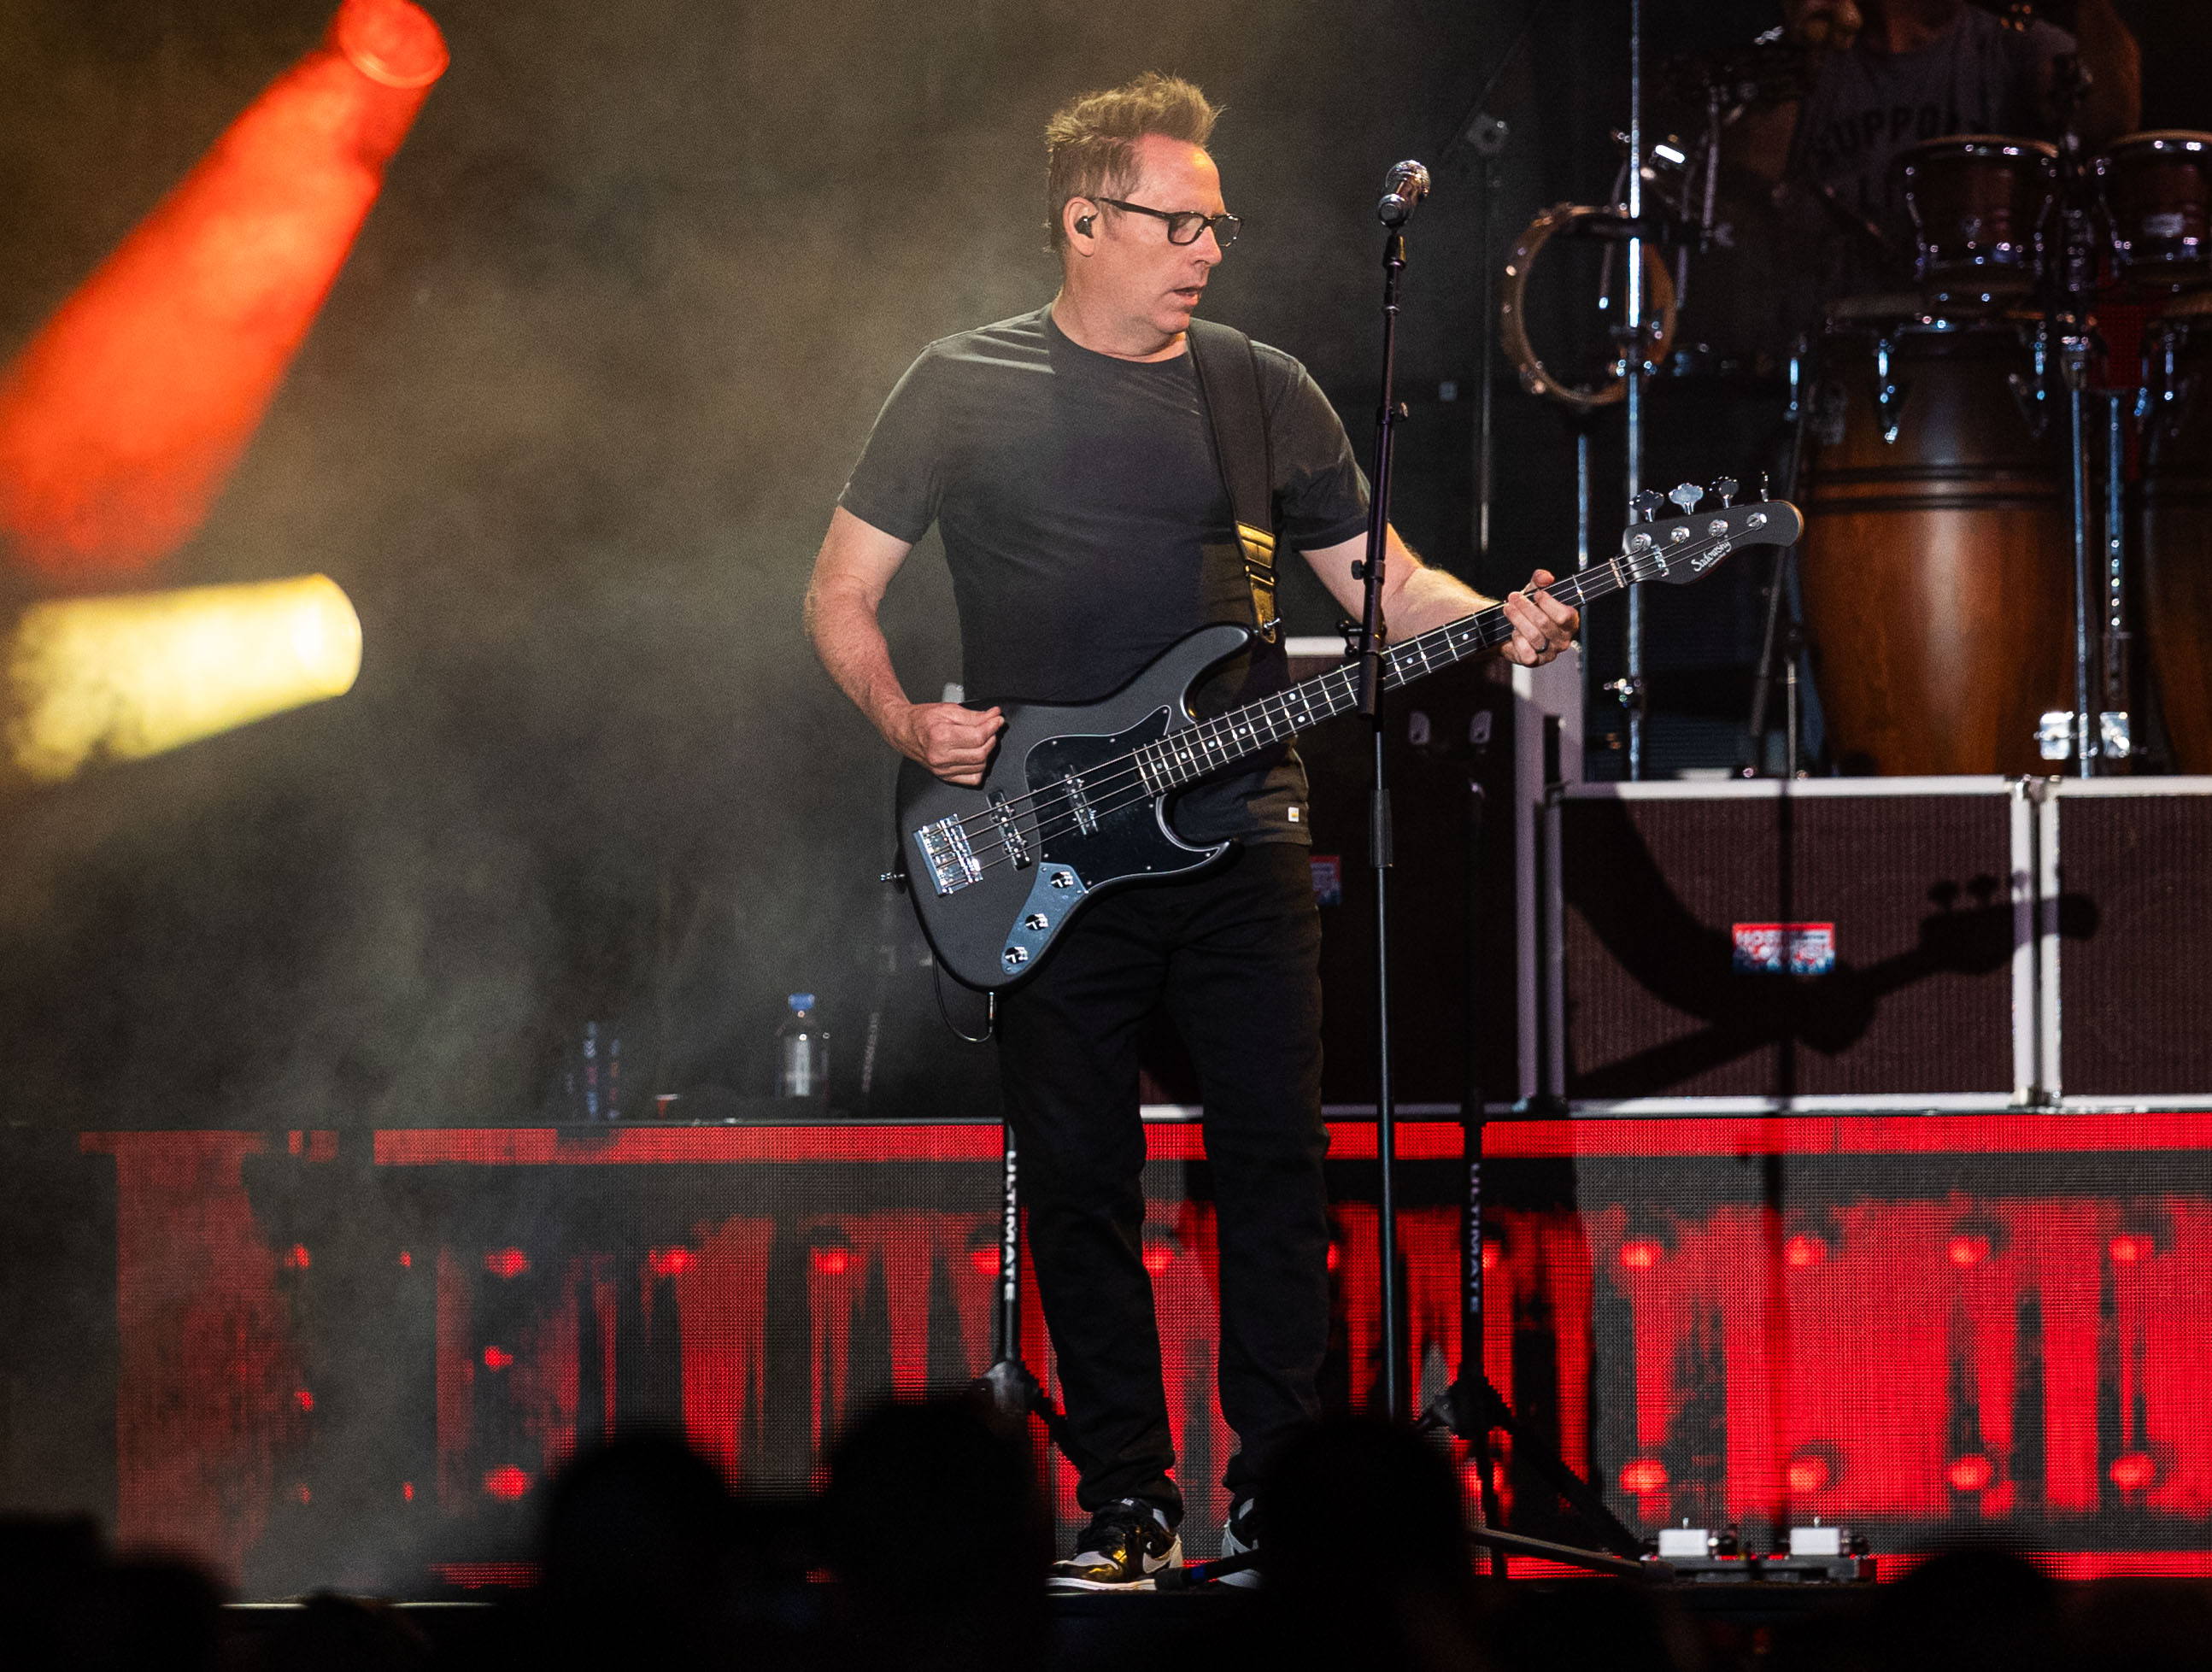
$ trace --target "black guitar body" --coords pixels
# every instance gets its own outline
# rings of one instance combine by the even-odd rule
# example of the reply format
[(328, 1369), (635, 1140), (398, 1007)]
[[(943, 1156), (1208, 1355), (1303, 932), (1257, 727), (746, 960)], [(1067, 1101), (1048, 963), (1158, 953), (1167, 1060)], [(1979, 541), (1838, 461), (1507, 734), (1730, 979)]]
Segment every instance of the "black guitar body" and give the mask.
[(1146, 793), (1133, 768), (1105, 764), (1194, 724), (1188, 693), (1207, 671), (1245, 648), (1251, 635), (1244, 628), (1223, 623), (1201, 629), (1176, 644), (1113, 696), (1086, 704), (1003, 704), (1006, 727), (982, 786), (972, 788), (946, 783), (915, 762), (902, 762), (896, 792), (902, 860), (915, 909), (939, 964), (955, 979), (973, 988), (1006, 989), (1034, 975), (1045, 953), (1088, 901), (1130, 884), (1192, 875), (1222, 859), (1232, 843), (1195, 847), (1177, 838), (1166, 819), (1167, 796)]

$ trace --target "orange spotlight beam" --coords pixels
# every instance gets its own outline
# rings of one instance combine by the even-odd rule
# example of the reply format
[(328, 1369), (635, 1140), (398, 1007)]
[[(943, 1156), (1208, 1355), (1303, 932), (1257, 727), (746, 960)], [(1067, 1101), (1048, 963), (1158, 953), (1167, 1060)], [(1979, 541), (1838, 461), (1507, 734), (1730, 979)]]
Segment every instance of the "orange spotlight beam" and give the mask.
[(449, 56), (434, 22), (410, 0), (343, 0), (322, 43), (266, 88), (186, 176), (47, 321), (0, 379), (0, 534), (17, 565), (52, 583), (84, 585), (142, 568), (173, 551), (198, 528), (251, 438), (344, 260), (395, 154)]

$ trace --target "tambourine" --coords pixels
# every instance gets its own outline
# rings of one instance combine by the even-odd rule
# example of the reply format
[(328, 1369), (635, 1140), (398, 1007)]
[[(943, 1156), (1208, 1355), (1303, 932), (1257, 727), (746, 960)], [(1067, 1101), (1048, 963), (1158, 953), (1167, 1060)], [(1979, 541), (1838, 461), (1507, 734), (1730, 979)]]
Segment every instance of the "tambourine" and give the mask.
[[(1529, 393), (1551, 398), (1583, 414), (1619, 402), (1626, 396), (1626, 379), (1617, 369), (1595, 389), (1567, 385), (1552, 375), (1536, 356), (1526, 331), (1523, 302), (1528, 281), (1538, 253), (1553, 235), (1581, 222), (1601, 216), (1618, 221), (1620, 212), (1615, 208), (1562, 204), (1536, 215), (1514, 246), (1504, 267), (1500, 320), (1504, 353), (1516, 366), (1522, 388)], [(1676, 329), (1676, 300), (1673, 279), (1663, 257), (1651, 240), (1642, 245), (1646, 293), (1646, 315), (1650, 337), (1647, 358), (1662, 358)]]

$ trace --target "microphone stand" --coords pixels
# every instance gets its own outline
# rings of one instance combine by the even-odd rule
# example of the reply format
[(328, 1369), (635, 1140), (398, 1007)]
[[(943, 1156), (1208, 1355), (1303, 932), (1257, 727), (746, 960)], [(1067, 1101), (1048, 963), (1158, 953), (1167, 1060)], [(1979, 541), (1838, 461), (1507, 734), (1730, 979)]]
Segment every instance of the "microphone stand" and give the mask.
[(1382, 259), (1384, 277), (1381, 386), (1370, 471), (1371, 490), (1365, 556), (1354, 572), (1364, 583), (1363, 614), (1358, 635), (1358, 708), (1370, 722), (1373, 772), (1369, 824), (1369, 853), (1376, 899), (1377, 1039), (1377, 1152), (1380, 1169), (1381, 1340), (1383, 1407), (1393, 1422), (1408, 1414), (1401, 1374), (1395, 1159), (1395, 1127), (1389, 981), (1388, 873), (1393, 863), (1393, 830), (1385, 761), (1382, 704), (1382, 661), (1386, 629), (1382, 607), (1395, 428), (1406, 415), (1395, 393), (1395, 357), (1400, 279), (1407, 260), (1402, 227), (1430, 186), (1428, 172), (1416, 162), (1403, 162), (1393, 167), (1377, 212), (1386, 228)]

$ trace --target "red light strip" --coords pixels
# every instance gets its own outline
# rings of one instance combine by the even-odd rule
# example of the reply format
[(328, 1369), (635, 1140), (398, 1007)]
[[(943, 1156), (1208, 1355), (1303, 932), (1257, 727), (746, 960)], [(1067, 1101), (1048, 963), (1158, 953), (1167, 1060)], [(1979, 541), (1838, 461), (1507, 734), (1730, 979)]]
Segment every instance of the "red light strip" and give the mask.
[[(2193, 1152), (2212, 1149), (2212, 1111), (2134, 1114), (1825, 1117), (1791, 1116), (1699, 1118), (1649, 1117), (1489, 1123), (1484, 1150), (1490, 1158), (1651, 1158), (1779, 1154), (1890, 1154)], [(381, 1166), (995, 1161), (1000, 1150), (998, 1128), (988, 1123), (854, 1124), (616, 1129), (584, 1135), (551, 1128), (381, 1129), (374, 1134), (374, 1160)], [(1399, 1155), (1411, 1160), (1459, 1158), (1461, 1132), (1454, 1122), (1411, 1122), (1399, 1127)], [(1155, 1160), (1202, 1160), (1203, 1133), (1196, 1125), (1147, 1125), (1147, 1158)], [(1332, 1159), (1373, 1159), (1377, 1149), (1372, 1122), (1330, 1122)], [(82, 1152), (109, 1152), (137, 1134), (86, 1131), (78, 1140)]]
[(685, 1128), (619, 1128), (583, 1134), (552, 1128), (385, 1129), (374, 1134), (374, 1155), (377, 1165), (608, 1165), (998, 1161), (1001, 1152), (999, 1129), (994, 1125), (959, 1123), (899, 1126), (855, 1123), (848, 1125)]
[(1893, 1154), (2200, 1151), (2212, 1146), (2212, 1110), (2138, 1113), (1926, 1115), (1824, 1116), (1790, 1114), (1716, 1117), (1617, 1117), (1575, 1121), (1492, 1122), (1486, 1128), (1485, 1154), (1492, 1158), (1638, 1158), (1781, 1154)]
[[(2025, 1558), (2061, 1583), (2075, 1583), (2118, 1578), (2212, 1578), (2212, 1551), (2094, 1551), (2091, 1552), (2027, 1552)], [(1875, 1555), (1874, 1559), (1878, 1582), (1887, 1584), (1902, 1578), (1928, 1558), (1918, 1554)]]

